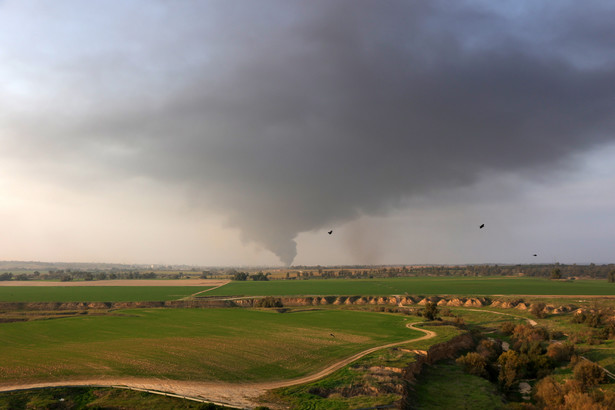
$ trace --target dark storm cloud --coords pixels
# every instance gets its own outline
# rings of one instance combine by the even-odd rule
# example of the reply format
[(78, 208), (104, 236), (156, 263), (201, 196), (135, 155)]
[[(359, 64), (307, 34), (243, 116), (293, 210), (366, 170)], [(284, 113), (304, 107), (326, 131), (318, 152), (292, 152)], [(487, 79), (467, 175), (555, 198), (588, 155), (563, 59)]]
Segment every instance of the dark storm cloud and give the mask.
[[(386, 2), (328, 1), (295, 3), (286, 2), (210, 3), (204, 10), (167, 6), (143, 23), (145, 35), (124, 34), (135, 42), (130, 48), (118, 43), (113, 51), (99, 51), (88, 61), (74, 61), (74, 71), (68, 70), (69, 83), (82, 85), (75, 93), (92, 104), (79, 120), (56, 125), (56, 149), (66, 151), (57, 141), (64, 141), (76, 155), (85, 155), (112, 173), (141, 175), (174, 184), (184, 184), (202, 195), (203, 206), (225, 215), (231, 225), (240, 228), (245, 239), (263, 244), (289, 265), (296, 255), (295, 236), (301, 232), (334, 226), (363, 214), (385, 214), (407, 197), (470, 184), (491, 173), (518, 172), (538, 174), (565, 165), (572, 155), (615, 140), (615, 64), (603, 55), (615, 55), (615, 35), (612, 30), (613, 10), (593, 3), (544, 4), (544, 19), (533, 13), (510, 13), (456, 2)], [(580, 7), (583, 18), (573, 19)]]

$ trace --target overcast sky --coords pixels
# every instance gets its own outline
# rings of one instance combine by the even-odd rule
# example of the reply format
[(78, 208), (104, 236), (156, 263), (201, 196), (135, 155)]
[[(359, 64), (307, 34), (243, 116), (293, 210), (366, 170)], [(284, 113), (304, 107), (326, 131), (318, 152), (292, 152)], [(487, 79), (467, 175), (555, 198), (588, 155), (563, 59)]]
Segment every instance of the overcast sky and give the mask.
[(0, 0), (0, 260), (20, 260), (221, 265), (456, 263), (590, 263), (615, 262), (615, 3), (600, 1), (334, 1), (50, 1)]

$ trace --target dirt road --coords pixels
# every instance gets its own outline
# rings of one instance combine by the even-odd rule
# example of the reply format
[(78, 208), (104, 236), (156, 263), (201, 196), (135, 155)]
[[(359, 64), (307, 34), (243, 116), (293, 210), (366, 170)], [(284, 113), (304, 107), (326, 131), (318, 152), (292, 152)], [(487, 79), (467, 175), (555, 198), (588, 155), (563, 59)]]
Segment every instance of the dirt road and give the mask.
[(409, 328), (426, 334), (418, 338), (383, 345), (370, 348), (328, 366), (324, 369), (316, 373), (299, 378), (290, 380), (259, 383), (234, 384), (215, 382), (203, 382), (181, 381), (154, 378), (150, 379), (127, 378), (117, 379), (96, 379), (5, 385), (0, 385), (0, 391), (20, 390), (47, 387), (72, 386), (120, 386), (138, 389), (173, 393), (180, 396), (209, 401), (241, 408), (251, 408), (257, 405), (255, 400), (268, 390), (311, 382), (327, 376), (337, 370), (375, 351), (409, 343), (434, 338), (437, 334), (433, 331), (417, 328), (416, 323), (405, 325)]

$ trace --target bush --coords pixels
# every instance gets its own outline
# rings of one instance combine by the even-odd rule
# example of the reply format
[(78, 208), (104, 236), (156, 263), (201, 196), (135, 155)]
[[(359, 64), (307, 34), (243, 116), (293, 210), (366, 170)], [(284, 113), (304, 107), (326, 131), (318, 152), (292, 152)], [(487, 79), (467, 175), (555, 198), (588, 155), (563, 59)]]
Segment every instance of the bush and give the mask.
[(439, 310), (436, 303), (434, 302), (427, 302), (423, 311), (423, 315), (426, 319), (431, 320), (435, 320), (438, 316), (438, 312)]
[(511, 335), (513, 333), (516, 326), (516, 323), (514, 322), (505, 322), (501, 324), (500, 329), (502, 332), (503, 333), (507, 335)]
[(476, 349), (477, 353), (484, 357), (488, 361), (494, 361), (500, 356), (502, 352), (502, 348), (500, 343), (494, 340), (490, 339), (482, 339)]
[(544, 377), (550, 374), (554, 367), (554, 361), (546, 355), (540, 355), (538, 356), (530, 356), (530, 361), (529, 365), (530, 371), (528, 376), (534, 376), (539, 379)]
[(520, 324), (515, 327), (513, 332), (512, 337), (514, 341), (515, 349), (517, 349), (524, 344), (528, 343), (545, 341), (549, 339), (549, 335), (547, 331), (542, 327)]
[(534, 388), (534, 398), (538, 403), (548, 409), (554, 409), (558, 408), (564, 404), (564, 400), (565, 390), (563, 386), (556, 382), (554, 378), (550, 376), (548, 376), (539, 381)]
[(467, 373), (483, 377), (487, 377), (488, 373), (486, 369), (487, 364), (487, 360), (483, 356), (478, 353), (472, 352), (460, 357), (456, 361), (456, 363), (462, 366)]
[(595, 409), (597, 410), (602, 408), (597, 406), (592, 398), (588, 394), (581, 392), (572, 392), (565, 395), (565, 409)]
[(591, 327), (596, 328), (602, 325), (603, 319), (602, 314), (598, 312), (594, 312), (588, 314), (585, 320), (585, 324)]
[(575, 380), (579, 381), (584, 391), (591, 387), (604, 382), (606, 379), (606, 374), (604, 370), (596, 364), (590, 361), (585, 360), (581, 360), (575, 367), (573, 372)]
[(264, 298), (259, 300), (256, 304), (257, 307), (272, 308), (278, 308), (283, 307), (283, 305), (280, 298), (275, 298), (271, 296), (268, 296)]
[(547, 348), (547, 356), (556, 362), (568, 362), (571, 358), (574, 352), (574, 345), (567, 343), (551, 343)]
[(528, 362), (527, 356), (523, 355), (518, 355), (514, 350), (510, 350), (501, 354), (497, 361), (500, 366), (500, 370), (498, 378), (500, 385), (504, 391), (509, 391), (518, 379), (525, 375)]
[(546, 315), (544, 310), (546, 306), (545, 303), (539, 302), (541, 303), (535, 303), (531, 305), (530, 309), (530, 313), (532, 313), (535, 317), (540, 318), (544, 318)]

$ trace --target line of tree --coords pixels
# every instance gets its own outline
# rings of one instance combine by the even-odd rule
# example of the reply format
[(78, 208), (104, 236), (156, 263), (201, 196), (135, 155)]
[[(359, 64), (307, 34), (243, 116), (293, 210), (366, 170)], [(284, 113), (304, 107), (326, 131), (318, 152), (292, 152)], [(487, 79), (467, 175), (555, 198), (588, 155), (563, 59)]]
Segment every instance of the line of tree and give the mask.
[(474, 265), (452, 266), (429, 266), (415, 267), (409, 266), (395, 267), (347, 268), (334, 269), (318, 267), (310, 269), (288, 271), (285, 279), (292, 280), (297, 279), (320, 278), (324, 279), (339, 278), (355, 279), (418, 276), (463, 276), (467, 277), (486, 276), (517, 276), (540, 277), (555, 279), (568, 279), (576, 277), (603, 278), (615, 283), (615, 264), (596, 265), (592, 263), (588, 265), (566, 264), (555, 263), (557, 264), (533, 265)]
[(231, 279), (235, 281), (245, 281), (249, 279), (253, 280), (254, 281), (268, 281), (271, 274), (270, 272), (265, 273), (261, 271), (255, 274), (251, 275), (247, 272), (237, 272), (235, 271), (232, 276)]

